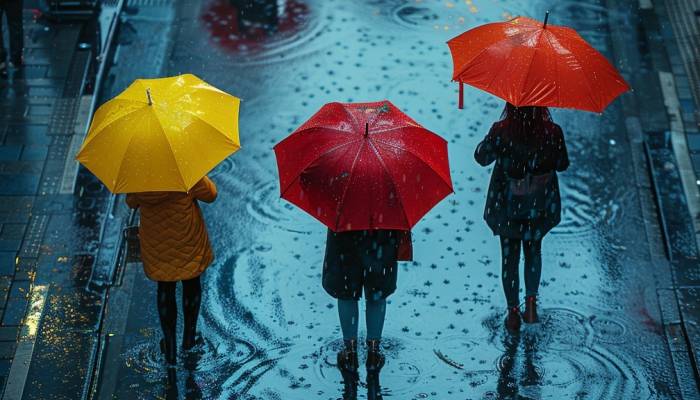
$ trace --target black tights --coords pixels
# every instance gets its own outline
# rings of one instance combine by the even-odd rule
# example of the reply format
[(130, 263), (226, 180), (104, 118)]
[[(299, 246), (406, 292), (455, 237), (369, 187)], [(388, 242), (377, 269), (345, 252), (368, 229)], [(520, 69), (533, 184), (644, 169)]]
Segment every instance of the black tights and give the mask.
[(502, 263), (502, 282), (507, 303), (509, 308), (515, 307), (519, 305), (519, 267), (521, 248), (522, 243), (525, 261), (525, 280), (526, 296), (533, 296), (537, 295), (540, 282), (542, 264), (541, 249), (541, 240), (524, 240), (501, 237)]
[[(201, 288), (200, 277), (182, 281), (183, 286), (182, 297), (184, 319), (183, 348), (188, 349), (194, 345), (195, 339), (197, 321), (201, 302)], [(176, 286), (176, 282), (166, 282), (158, 281), (157, 299), (158, 309), (162, 331), (166, 342), (171, 343), (175, 343), (177, 319)]]

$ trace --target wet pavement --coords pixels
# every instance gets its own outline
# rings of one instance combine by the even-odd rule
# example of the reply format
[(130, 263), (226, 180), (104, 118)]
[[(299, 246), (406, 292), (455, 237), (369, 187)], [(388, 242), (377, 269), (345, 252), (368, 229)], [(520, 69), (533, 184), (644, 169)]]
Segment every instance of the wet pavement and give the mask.
[(243, 148), (211, 174), (220, 191), (218, 202), (203, 207), (217, 258), (204, 277), (205, 292), (200, 327), (205, 342), (199, 355), (177, 369), (177, 391), (169, 387), (160, 355), (154, 284), (144, 278), (137, 263), (128, 263), (108, 305), (105, 356), (97, 392), (99, 398), (135, 398), (174, 397), (224, 399), (334, 399), (340, 397), (340, 376), (334, 365), (340, 337), (334, 301), (321, 288), (320, 277), (326, 228), (280, 199), (272, 147), (327, 102), (390, 100), (420, 123), (448, 139), (455, 192), (422, 220), (414, 230), (415, 262), (401, 264), (397, 293), (390, 298), (384, 341), (387, 364), (381, 375), (386, 398), (417, 399), (547, 398), (552, 399), (654, 399), (681, 398), (664, 331), (657, 290), (671, 285), (670, 266), (656, 261), (661, 237), (644, 216), (655, 213), (629, 181), (636, 173), (619, 100), (602, 115), (556, 110), (553, 117), (564, 128), (572, 165), (562, 176), (563, 222), (544, 241), (540, 323), (527, 328), (516, 338), (505, 333), (502, 325), (505, 303), (501, 289), (499, 245), (481, 218), (490, 171), (473, 162), (472, 151), (502, 110), (502, 102), (484, 93), (467, 88), (465, 110), (457, 110), (457, 86), (450, 83), (451, 62), (445, 41), (472, 26), (517, 15), (538, 17), (551, 10), (550, 23), (573, 26), (598, 49), (608, 54), (612, 48), (608, 22), (625, 19), (598, 2), (468, 0), (464, 2), (299, 0), (285, 2), (278, 16), (239, 13), (235, 4), (214, 0), (183, 0), (176, 3), (172, 20), (158, 20), (172, 29), (154, 39), (148, 27), (157, 14), (132, 16), (132, 39), (123, 46), (121, 58), (129, 61), (130, 50), (154, 49), (142, 71), (136, 62), (117, 63), (111, 88), (116, 94), (131, 77), (190, 72), (243, 99), (240, 125)]

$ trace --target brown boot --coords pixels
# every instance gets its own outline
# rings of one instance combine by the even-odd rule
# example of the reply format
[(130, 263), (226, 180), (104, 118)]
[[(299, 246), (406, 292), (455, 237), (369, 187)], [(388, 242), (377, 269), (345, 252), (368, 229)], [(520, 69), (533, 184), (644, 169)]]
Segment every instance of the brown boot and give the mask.
[(536, 307), (536, 296), (527, 296), (526, 299), (525, 311), (523, 315), (523, 319), (525, 323), (531, 324), (532, 323), (537, 323), (538, 319)]
[(337, 353), (337, 365), (341, 373), (343, 380), (344, 389), (343, 390), (343, 400), (355, 400), (357, 397), (357, 388), (359, 380), (359, 375), (358, 370), (359, 366), (357, 350), (357, 340), (344, 340), (345, 348)]
[(379, 380), (379, 374), (385, 362), (385, 357), (381, 352), (379, 340), (367, 340), (367, 358), (366, 362), (367, 378), (367, 400), (382, 400), (381, 387)]
[(505, 325), (508, 330), (512, 332), (516, 332), (519, 331), (521, 324), (521, 318), (518, 306), (509, 308), (507, 316), (505, 321)]

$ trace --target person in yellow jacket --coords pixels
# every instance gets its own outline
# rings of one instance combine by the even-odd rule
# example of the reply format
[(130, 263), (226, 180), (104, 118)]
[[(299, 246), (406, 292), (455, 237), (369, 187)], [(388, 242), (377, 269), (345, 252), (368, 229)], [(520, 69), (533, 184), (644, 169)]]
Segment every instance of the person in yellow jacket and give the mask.
[(153, 192), (131, 193), (125, 198), (129, 207), (140, 210), (141, 216), (139, 230), (141, 253), (145, 275), (158, 283), (157, 296), (157, 304), (163, 336), (160, 345), (167, 364), (175, 364), (177, 351), (176, 340), (177, 307), (176, 300), (176, 282), (183, 281), (183, 301), (184, 329), (182, 343), (183, 350), (190, 350), (196, 344), (196, 327), (201, 301), (201, 289), (200, 276), (213, 260), (213, 253), (201, 211), (198, 204), (199, 200), (210, 204), (217, 198), (217, 190), (215, 185), (206, 175), (188, 192)]

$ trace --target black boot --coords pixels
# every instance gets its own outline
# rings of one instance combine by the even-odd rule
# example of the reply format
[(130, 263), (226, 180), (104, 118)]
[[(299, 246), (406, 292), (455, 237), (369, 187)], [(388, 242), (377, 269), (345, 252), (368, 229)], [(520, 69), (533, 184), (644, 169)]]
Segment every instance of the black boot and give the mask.
[(344, 340), (345, 348), (337, 353), (337, 365), (341, 373), (343, 380), (344, 387), (343, 392), (343, 400), (357, 400), (357, 388), (359, 379), (358, 366), (357, 344), (356, 340)]
[(381, 352), (379, 340), (367, 340), (367, 358), (366, 362), (367, 378), (367, 396), (368, 400), (382, 400), (381, 389), (379, 378), (380, 372), (385, 362), (385, 357)]

